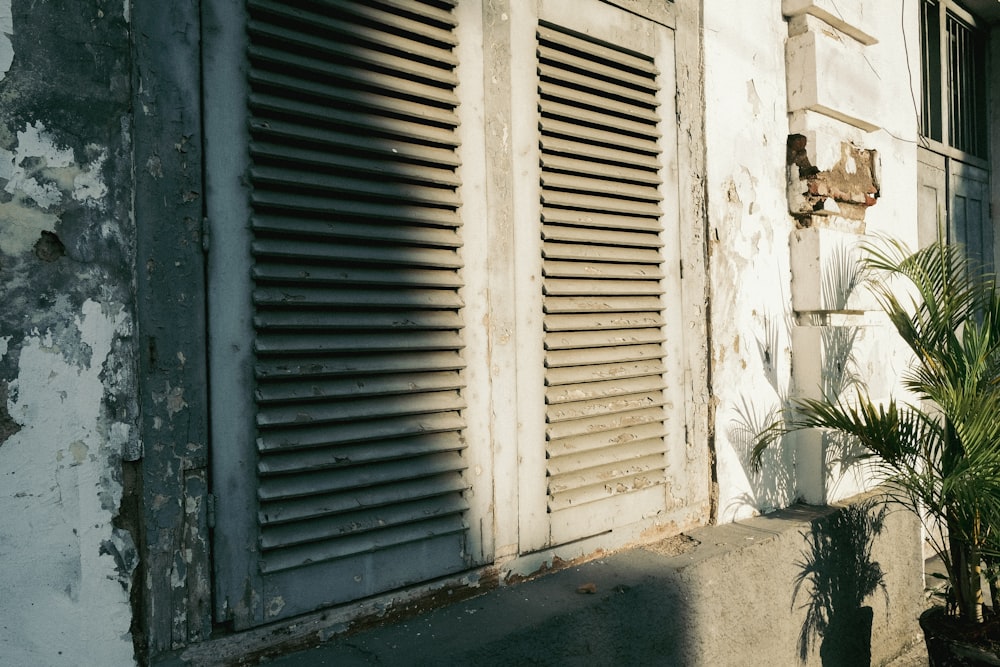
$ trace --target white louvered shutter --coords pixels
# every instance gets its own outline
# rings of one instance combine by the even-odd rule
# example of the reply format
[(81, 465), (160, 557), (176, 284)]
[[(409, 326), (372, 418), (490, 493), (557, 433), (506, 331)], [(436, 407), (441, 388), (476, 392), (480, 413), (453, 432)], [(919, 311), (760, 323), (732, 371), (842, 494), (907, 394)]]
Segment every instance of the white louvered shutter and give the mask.
[(264, 620), (269, 621), (440, 576), (467, 568), (464, 464), (460, 230), (457, 167), (454, 18), (448, 2), (440, 0), (249, 0), (249, 95), (252, 210), (253, 297), (259, 546)]
[(664, 507), (666, 477), (664, 327), (660, 138), (657, 64), (652, 57), (543, 21), (538, 28), (538, 54), (541, 178), (541, 215), (546, 403), (546, 466), (551, 542), (557, 544), (597, 534), (660, 512)]

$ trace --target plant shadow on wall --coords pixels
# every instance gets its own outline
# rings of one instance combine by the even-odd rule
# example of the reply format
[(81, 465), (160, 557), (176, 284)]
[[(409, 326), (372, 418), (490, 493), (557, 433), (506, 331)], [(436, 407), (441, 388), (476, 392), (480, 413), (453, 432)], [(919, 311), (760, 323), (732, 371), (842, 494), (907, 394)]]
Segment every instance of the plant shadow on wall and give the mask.
[[(815, 324), (821, 324), (819, 357), (821, 361), (819, 390), (821, 399), (835, 401), (861, 386), (862, 380), (858, 372), (855, 351), (862, 333), (861, 327), (849, 324), (832, 325), (827, 318)], [(826, 261), (821, 284), (821, 303), (825, 311), (841, 313), (851, 312), (850, 298), (865, 281), (865, 267), (853, 251), (841, 244), (835, 248)], [(824, 474), (833, 489), (852, 473), (862, 475), (864, 461), (868, 458), (865, 451), (856, 440), (839, 433), (827, 433), (822, 437)], [(785, 415), (794, 415), (794, 406), (790, 405)], [(811, 388), (802, 387), (803, 394), (808, 396)]]
[(863, 604), (867, 598), (880, 589), (885, 596), (887, 610), (889, 601), (881, 565), (872, 559), (873, 539), (883, 531), (887, 506), (874, 498), (847, 507), (813, 523), (812, 531), (803, 534), (808, 550), (802, 553), (805, 559), (796, 564), (802, 568), (796, 579), (793, 597), (793, 607), (803, 586), (807, 581), (810, 588), (808, 600), (803, 606), (807, 614), (799, 636), (799, 653), (801, 661), (806, 662), (816, 640), (820, 641), (820, 655), (823, 666), (870, 665), (873, 608)]
[[(780, 347), (779, 325), (776, 316), (764, 315), (762, 334), (757, 336), (757, 348), (765, 375), (778, 401), (761, 410), (744, 395), (727, 432), (751, 487), (750, 491), (736, 497), (729, 508), (732, 513), (739, 506), (749, 506), (764, 514), (795, 500), (794, 455), (794, 438), (790, 432), (779, 434), (778, 445), (753, 454), (755, 446), (763, 434), (779, 432), (792, 418), (793, 400), (779, 378), (776, 356)], [(823, 326), (820, 333), (820, 384), (816, 389), (825, 397), (837, 398), (860, 382), (854, 352), (862, 328), (853, 325)], [(823, 270), (824, 280), (820, 283), (822, 307), (827, 311), (842, 312), (849, 310), (848, 301), (856, 288), (864, 282), (863, 266), (851, 250), (841, 245), (831, 253)], [(826, 434), (823, 439), (824, 468), (827, 478), (836, 483), (852, 472), (859, 473), (866, 454), (855, 440), (839, 434)], [(793, 323), (789, 317), (784, 323), (786, 338), (790, 337)]]
[[(913, 253), (897, 241), (867, 245), (864, 261), (872, 291), (896, 333), (912, 354), (910, 363), (899, 378), (912, 401), (873, 398), (867, 385), (858, 383), (842, 395), (794, 399), (786, 421), (763, 433), (754, 448), (752, 462), (759, 465), (760, 455), (772, 444), (792, 432), (816, 429), (850, 438), (861, 446), (872, 474), (889, 500), (911, 511), (925, 523), (932, 548), (944, 564), (948, 586), (947, 603), (920, 616), (931, 665), (1000, 665), (1000, 619), (983, 605), (982, 576), (993, 577), (988, 566), (1000, 553), (1000, 384), (1000, 296), (994, 276), (971, 262), (963, 249), (941, 239)], [(974, 653), (986, 658), (969, 659)], [(965, 656), (956, 659), (956, 649)]]
[[(755, 394), (753, 400), (743, 395), (727, 430), (727, 436), (737, 455), (750, 488), (733, 499), (727, 508), (727, 515), (737, 517), (741, 507), (748, 507), (759, 513), (769, 513), (794, 501), (794, 481), (791, 439), (783, 439), (780, 445), (762, 454), (760, 467), (754, 468), (750, 465), (754, 444), (761, 433), (784, 419), (784, 412), (789, 406), (788, 393), (779, 375), (778, 363), (781, 340), (779, 324), (774, 316), (766, 313), (763, 317), (762, 332), (756, 338), (761, 367), (776, 399), (772, 399), (761, 407), (760, 394)], [(786, 338), (792, 322), (785, 321)]]

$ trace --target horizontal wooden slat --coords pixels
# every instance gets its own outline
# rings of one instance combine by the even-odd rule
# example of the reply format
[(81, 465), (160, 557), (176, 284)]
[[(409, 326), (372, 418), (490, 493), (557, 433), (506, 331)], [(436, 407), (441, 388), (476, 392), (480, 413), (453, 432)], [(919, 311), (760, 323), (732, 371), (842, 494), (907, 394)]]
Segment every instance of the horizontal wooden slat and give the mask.
[(344, 493), (352, 489), (363, 489), (380, 485), (426, 478), (448, 472), (458, 473), (467, 467), (462, 457), (457, 452), (444, 452), (422, 457), (347, 468), (261, 478), (258, 494), (262, 502), (328, 493), (335, 491)]
[(310, 194), (258, 190), (253, 193), (251, 200), (258, 212), (262, 209), (279, 210), (283, 212), (297, 212), (350, 219), (371, 220), (378, 224), (397, 222), (405, 224), (437, 226), (454, 228), (460, 226), (460, 218), (454, 208), (440, 208), (402, 204), (395, 205), (377, 202), (336, 199)]
[(456, 288), (461, 285), (461, 281), (453, 270), (445, 270), (400, 268), (397, 272), (390, 273), (376, 267), (335, 267), (311, 264), (266, 262), (257, 264), (254, 268), (253, 277), (258, 284), (284, 284), (295, 283), (307, 286), (334, 285), (351, 285), (361, 287), (393, 286), (407, 288), (421, 287), (442, 288)]
[(600, 501), (606, 501), (612, 497), (635, 492), (664, 484), (666, 480), (664, 472), (657, 470), (652, 470), (630, 477), (617, 478), (612, 482), (602, 483), (589, 486), (574, 488), (565, 492), (555, 494), (550, 497), (549, 504), (550, 511), (556, 512)]
[(605, 61), (608, 65), (606, 72), (613, 76), (621, 70), (626, 69), (641, 74), (643, 80), (653, 79), (658, 75), (659, 71), (649, 54), (641, 54), (619, 47), (614, 47), (606, 42), (577, 34), (571, 33), (560, 27), (542, 22), (537, 30), (539, 40), (585, 55), (588, 61), (599, 59)]
[[(378, 0), (376, 4), (391, 8), (404, 9), (417, 15), (418, 20), (387, 11), (351, 0), (324, 0), (328, 15), (341, 17), (346, 16), (359, 17), (366, 22), (371, 22), (392, 28), (392, 33), (399, 32), (449, 45), (457, 44), (457, 39), (453, 32), (456, 22), (454, 15), (446, 11), (434, 10), (432, 6), (422, 3), (404, 2), (400, 0)], [(428, 18), (444, 25), (436, 26), (426, 20)]]
[(611, 213), (632, 216), (659, 216), (661, 212), (658, 203), (628, 199), (570, 192), (552, 189), (547, 189), (542, 191), (542, 204), (548, 206), (569, 207), (603, 213)]
[(543, 291), (545, 295), (560, 296), (586, 295), (591, 297), (629, 295), (659, 295), (662, 291), (660, 284), (654, 280), (610, 280), (560, 279), (546, 278), (543, 282)]
[(541, 181), (543, 186), (572, 192), (583, 193), (589, 196), (598, 195), (616, 198), (625, 198), (648, 202), (659, 202), (662, 198), (658, 190), (648, 185), (625, 183), (599, 176), (594, 177), (546, 171), (542, 170)]
[[(341, 109), (355, 109), (370, 113), (382, 114), (449, 127), (459, 125), (453, 109), (458, 106), (458, 99), (451, 90), (427, 85), (404, 79), (379, 78), (377, 82), (372, 81), (372, 90), (356, 87), (365, 80), (365, 71), (340, 67), (334, 70), (341, 78), (337, 81), (302, 78), (302, 67), (307, 64), (306, 59), (262, 47), (251, 48), (251, 57), (258, 66), (251, 69), (248, 78), (253, 91), (268, 91), (278, 99), (294, 99), (304, 97)], [(314, 66), (320, 75), (327, 65), (315, 61)], [(259, 67), (261, 61), (269, 63), (276, 71)], [(284, 74), (290, 70), (296, 71), (297, 75)]]
[(610, 329), (628, 329), (661, 327), (666, 323), (660, 313), (647, 313), (574, 314), (564, 315), (547, 315), (544, 319), (543, 324), (545, 332), (578, 331), (586, 331)]
[(623, 395), (614, 397), (568, 403), (562, 403), (549, 405), (547, 411), (547, 422), (552, 423), (573, 420), (580, 420), (589, 421), (591, 417), (600, 418), (607, 415), (639, 410), (663, 405), (664, 401), (663, 392), (658, 390), (644, 393)]
[(627, 99), (621, 99), (603, 95), (600, 91), (586, 90), (574, 86), (564, 85), (560, 80), (547, 77), (540, 81), (539, 92), (544, 101), (550, 99), (570, 103), (576, 106), (599, 110), (619, 117), (623, 117), (654, 124), (660, 123), (660, 118), (653, 106)]
[(258, 449), (263, 453), (283, 450), (330, 446), (339, 446), (352, 443), (367, 443), (371, 446), (378, 446), (379, 442), (388, 439), (433, 433), (440, 434), (458, 430), (464, 427), (464, 422), (458, 412), (446, 412), (415, 415), (406, 415), (383, 419), (376, 422), (336, 423), (279, 429), (269, 429), (261, 433), (257, 442)]
[(352, 490), (347, 493), (335, 493), (302, 497), (262, 503), (258, 515), (261, 525), (286, 523), (291, 521), (347, 512), (360, 508), (377, 507), (440, 495), (446, 493), (460, 493), (469, 487), (458, 473), (447, 473), (436, 477), (401, 482)]
[(547, 460), (547, 470), (549, 474), (549, 493), (555, 493), (596, 483), (607, 482), (616, 478), (665, 468), (662, 439), (653, 439), (633, 442), (626, 445), (604, 450), (594, 450), (576, 455)]
[[(543, 81), (539, 91), (543, 98), (542, 107), (545, 117), (556, 118), (564, 121), (603, 129), (612, 127), (616, 132), (627, 134), (655, 144), (661, 136), (657, 124), (626, 116), (621, 116), (613, 113), (611, 109), (603, 108), (594, 109), (575, 104), (572, 97), (567, 100), (554, 96), (554, 90), (564, 90), (560, 87), (549, 88)], [(655, 150), (655, 145), (649, 148)]]
[(618, 412), (594, 416), (588, 419), (580, 419), (551, 423), (546, 426), (546, 435), (549, 440), (577, 437), (607, 431), (618, 430), (648, 424), (658, 424), (663, 422), (665, 415), (662, 406), (624, 412)]
[(391, 418), (389, 417), (462, 409), (466, 405), (457, 392), (442, 391), (424, 394), (413, 394), (402, 397), (346, 400), (317, 403), (302, 403), (289, 406), (275, 405), (260, 406), (256, 418), (257, 426), (263, 428), (274, 426), (301, 425), (322, 422), (340, 422), (354, 420)]
[(413, 372), (460, 369), (464, 367), (464, 363), (458, 351), (448, 351), (430, 352), (424, 351), (408, 353), (396, 350), (389, 354), (374, 354), (343, 356), (307, 356), (266, 358), (258, 360), (255, 369), (258, 377), (267, 378), (309, 377), (339, 375), (368, 375), (378, 373)]
[(546, 449), (552, 459), (557, 459), (563, 457), (569, 457), (594, 450), (614, 449), (618, 447), (643, 440), (661, 440), (666, 431), (663, 423), (658, 421), (633, 425), (626, 428), (614, 429), (582, 434), (575, 434), (568, 438), (548, 440)]
[(349, 536), (277, 550), (263, 555), (260, 562), (262, 573), (271, 574), (290, 569), (337, 559), (368, 554), (377, 551), (416, 542), (426, 542), (436, 537), (463, 533), (468, 529), (461, 515), (456, 514), (408, 525), (398, 526), (375, 532)]
[(422, 311), (336, 311), (268, 310), (255, 316), (254, 325), (258, 330), (335, 330), (339, 331), (402, 330), (410, 331), (419, 330), (457, 330), (464, 327), (464, 322), (458, 312), (449, 310), (439, 311), (432, 310)]
[[(394, 160), (399, 164), (397, 168), (408, 173), (417, 165), (432, 165), (443, 168), (454, 168), (460, 163), (453, 149), (432, 146), (391, 137), (376, 137), (369, 133), (343, 132), (332, 126), (317, 125), (318, 119), (308, 118), (312, 121), (308, 123), (277, 119), (259, 120), (251, 123), (252, 132), (257, 141), (299, 146), (306, 144), (317, 150), (323, 149), (341, 156), (345, 154), (374, 155), (386, 160)], [(622, 166), (621, 172), (626, 175), (629, 171)]]
[(663, 374), (663, 365), (661, 357), (652, 357), (644, 360), (604, 364), (591, 364), (579, 366), (550, 367), (546, 369), (545, 380), (547, 386), (555, 386), (565, 384), (600, 381), (612, 378), (626, 378), (653, 375), (659, 376)]
[(594, 364), (606, 364), (645, 361), (651, 359), (660, 359), (664, 355), (662, 345), (631, 345), (615, 347), (603, 347), (587, 349), (553, 350), (546, 351), (545, 362), (547, 368), (555, 368), (569, 366), (580, 366)]
[(664, 389), (663, 377), (655, 375), (633, 378), (619, 378), (603, 381), (550, 386), (546, 389), (545, 394), (546, 404), (551, 405), (580, 401), (595, 401), (610, 400), (624, 395), (659, 391)]
[(575, 133), (580, 137), (576, 139), (565, 136), (542, 135), (539, 141), (543, 154), (561, 154), (580, 159), (591, 159), (602, 163), (619, 164), (634, 168), (643, 168), (657, 171), (661, 166), (657, 154), (645, 153), (618, 149), (615, 144), (598, 144), (588, 141), (585, 131)]
[[(567, 51), (554, 48), (544, 42), (538, 46), (539, 71), (542, 76), (584, 87), (600, 87), (601, 92), (610, 97), (640, 100), (653, 107), (657, 106), (655, 76), (639, 74), (624, 68), (618, 63), (604, 63), (593, 57), (584, 57)], [(581, 46), (581, 49), (594, 48), (589, 45)]]
[(655, 244), (659, 244), (659, 238), (653, 235), (645, 235), (640, 239), (638, 234), (620, 233), (624, 237), (623, 242), (632, 240), (637, 244), (645, 241), (646, 246), (632, 245), (602, 245), (613, 240), (615, 233), (598, 230), (557, 228), (548, 225), (543, 236), (546, 242), (542, 245), (543, 257), (547, 260), (560, 260), (587, 261), (595, 263), (626, 263), (643, 264), (653, 267), (662, 264), (662, 258)]
[(445, 452), (461, 451), (466, 446), (457, 432), (438, 434), (427, 434), (406, 438), (400, 438), (373, 443), (349, 444), (335, 447), (313, 448), (294, 451), (287, 450), (262, 456), (258, 463), (258, 471), (264, 476), (326, 469), (399, 460)]
[[(272, 121), (293, 119), (314, 121), (330, 129), (351, 129), (361, 132), (370, 132), (377, 138), (388, 138), (436, 146), (453, 147), (458, 145), (458, 139), (453, 130), (459, 121), (452, 111), (424, 105), (412, 105), (405, 107), (415, 115), (410, 119), (374, 114), (363, 114), (346, 107), (345, 102), (390, 114), (397, 101), (389, 97), (361, 91), (346, 91), (333, 86), (316, 84), (300, 85), (296, 80), (271, 73), (261, 73), (254, 76), (269, 90), (282, 91), (281, 95), (263, 90), (253, 90), (249, 97), (249, 105), (255, 116), (251, 128), (264, 128)], [(318, 98), (317, 102), (298, 99), (302, 93)]]
[(460, 257), (454, 250), (402, 245), (349, 244), (312, 242), (293, 239), (259, 238), (252, 244), (252, 252), (259, 257), (293, 258), (305, 261), (312, 260), (332, 261), (337, 260), (355, 263), (391, 264), (398, 266), (438, 267), (456, 269), (462, 266)]
[(429, 3), (425, 0), (373, 0), (374, 4), (417, 17), (423, 22), (439, 23), (453, 30), (457, 25), (457, 21), (451, 10), (457, 5), (458, 0), (433, 0)]
[[(455, 16), (449, 11), (421, 2), (393, 2), (381, 0), (380, 4), (389, 7), (402, 5), (407, 12), (425, 20), (408, 19), (354, 2), (341, 1), (324, 3), (325, 12), (321, 14), (292, 7), (279, 0), (248, 0), (248, 7), (254, 17), (260, 12), (272, 17), (295, 21), (307, 30), (312, 29), (340, 32), (343, 36), (391, 46), (394, 39), (399, 40), (405, 38), (397, 35), (409, 35), (407, 52), (416, 54), (427, 48), (426, 40), (431, 39), (445, 45), (456, 45), (457, 41), (450, 29), (455, 27)], [(434, 30), (427, 25), (427, 19), (442, 26)], [(369, 22), (384, 28), (380, 29), (367, 26)], [(396, 29), (390, 32), (384, 30), (385, 25)]]
[(660, 312), (663, 307), (663, 301), (658, 297), (645, 297), (637, 296), (623, 297), (607, 296), (551, 297), (546, 298), (543, 305), (545, 313), (592, 313), (621, 312)]
[(548, 277), (571, 278), (616, 279), (659, 280), (663, 278), (664, 274), (658, 264), (630, 264), (610, 262), (570, 262), (546, 260), (543, 267), (544, 273)]
[(282, 334), (260, 333), (256, 338), (254, 348), (258, 354), (350, 353), (361, 354), (372, 352), (431, 350), (454, 350), (462, 348), (462, 339), (458, 333), (450, 331), (430, 331), (400, 332), (393, 331), (359, 334), (354, 332), (336, 333), (314, 333)]
[(386, 395), (428, 391), (454, 390), (465, 386), (459, 372), (448, 372), (416, 373), (400, 375), (377, 375), (366, 378), (315, 379), (309, 382), (297, 381), (258, 383), (255, 395), (260, 403), (296, 401), (308, 401), (327, 398), (338, 398)]
[(252, 227), (263, 238), (280, 236), (279, 241), (293, 241), (295, 237), (306, 237), (310, 243), (323, 247), (322, 241), (363, 241), (369, 244), (384, 245), (391, 243), (400, 245), (421, 246), (453, 249), (462, 246), (462, 240), (455, 229), (438, 227), (410, 226), (395, 224), (378, 225), (370, 222), (360, 223), (334, 219), (323, 219), (257, 214), (251, 220)]
[[(300, 28), (292, 29), (267, 21), (251, 20), (247, 23), (247, 30), (254, 41), (265, 40), (283, 50), (287, 50), (293, 53), (302, 52), (313, 54), (326, 60), (356, 63), (362, 67), (394, 72), (398, 75), (455, 86), (458, 80), (452, 69), (454, 62), (443, 62), (435, 66), (411, 56), (405, 57), (379, 49), (370, 48), (356, 43), (350, 44), (345, 42), (343, 33), (356, 26), (343, 26), (344, 30), (331, 33), (306, 32)], [(441, 53), (450, 54), (450, 50), (425, 48), (421, 54), (426, 59), (437, 60)]]
[(373, 531), (378, 531), (400, 526), (413, 525), (428, 519), (461, 513), (468, 509), (468, 504), (459, 494), (451, 494), (441, 498), (434, 498), (372, 509), (361, 510), (346, 514), (300, 521), (293, 524), (285, 524), (265, 527), (261, 535), (261, 547), (264, 551), (335, 538), (340, 539)]
[(320, 288), (291, 286), (287, 287), (267, 287), (254, 290), (254, 303), (263, 306), (394, 308), (411, 309), (415, 308), (454, 309), (462, 307), (463, 303), (456, 291), (449, 289), (419, 289), (371, 290)]
[[(575, 123), (548, 117), (543, 113), (539, 121), (540, 129), (544, 134), (553, 135), (593, 144), (602, 144), (612, 147), (617, 150), (625, 150), (643, 155), (657, 155), (661, 152), (655, 138), (645, 137), (636, 137), (615, 131), (615, 129), (602, 130)], [(642, 159), (633, 161), (637, 164), (642, 164)], [(629, 164), (634, 162), (630, 159), (624, 163)]]
[[(658, 237), (663, 228), (659, 218), (647, 217), (634, 217), (588, 211), (543, 207), (541, 213), (541, 218), (545, 229), (563, 226), (593, 228), (601, 232), (615, 234), (616, 242), (627, 245), (648, 245), (653, 241), (655, 247), (662, 245)], [(635, 235), (622, 232), (635, 231)]]
[(552, 332), (548, 333), (544, 336), (544, 349), (549, 350), (564, 350), (650, 344), (663, 342), (666, 338), (661, 328), (637, 328), (635, 329), (616, 329)]
[(613, 181), (642, 184), (648, 186), (658, 187), (661, 181), (659, 174), (654, 171), (646, 169), (638, 169), (619, 164), (603, 164), (556, 154), (541, 153), (541, 165), (544, 171), (558, 171), (581, 175), (591, 176)]
[(250, 175), (255, 187), (278, 188), (294, 191), (308, 190), (324, 193), (327, 197), (337, 194), (360, 198), (371, 198), (383, 200), (398, 200), (413, 204), (424, 204), (447, 207), (457, 207), (460, 201), (455, 190), (449, 187), (432, 187), (402, 182), (375, 182), (370, 179), (349, 177), (341, 174), (285, 168), (259, 164), (251, 168)]
[(329, 149), (319, 150), (269, 142), (257, 141), (251, 142), (250, 151), (256, 161), (278, 161), (294, 167), (295, 170), (303, 170), (309, 167), (332, 170), (375, 178), (387, 183), (395, 183), (399, 187), (404, 183), (414, 183), (425, 187), (442, 188), (457, 188), (461, 181), (450, 166), (437, 168), (426, 165), (409, 164), (390, 159), (373, 159), (362, 155), (332, 153)]

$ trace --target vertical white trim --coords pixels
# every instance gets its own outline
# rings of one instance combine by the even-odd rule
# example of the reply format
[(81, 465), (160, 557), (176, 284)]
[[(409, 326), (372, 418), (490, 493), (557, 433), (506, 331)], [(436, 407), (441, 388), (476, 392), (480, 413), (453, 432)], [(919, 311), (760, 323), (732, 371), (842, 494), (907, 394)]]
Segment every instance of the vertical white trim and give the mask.
[(468, 459), (467, 480), (472, 489), (466, 494), (469, 504), (469, 546), (473, 560), (478, 563), (489, 562), (494, 552), (494, 487), (491, 415), (494, 395), (491, 374), (489, 323), (491, 312), (490, 285), (495, 269), (490, 257), (486, 179), (487, 165), (485, 146), (483, 8), (479, 3), (461, 2), (455, 8), (458, 44), (455, 51), (459, 61), (457, 69), (459, 85), (456, 91), (461, 101), (456, 111), (462, 124), (458, 127), (461, 189), (460, 187), (464, 270), (461, 294), (465, 305), (463, 310), (466, 375), (465, 438), (468, 446), (463, 455)]
[(538, 134), (538, 92), (536, 27), (538, 22), (538, 7), (533, 3), (513, 2), (511, 9), (511, 93), (512, 97), (511, 120), (512, 154), (515, 166), (512, 185), (514, 252), (513, 258), (516, 313), (513, 341), (517, 357), (517, 448), (519, 491), (519, 549), (521, 553), (537, 550), (548, 544), (548, 523), (546, 511), (544, 365), (541, 275), (540, 199), (539, 194), (540, 172)]

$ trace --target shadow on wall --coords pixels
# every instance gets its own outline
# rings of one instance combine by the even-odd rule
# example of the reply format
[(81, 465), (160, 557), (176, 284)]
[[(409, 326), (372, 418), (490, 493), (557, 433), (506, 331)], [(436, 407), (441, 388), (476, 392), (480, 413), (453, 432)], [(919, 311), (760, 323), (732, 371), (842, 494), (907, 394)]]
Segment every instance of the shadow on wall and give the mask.
[[(828, 321), (828, 313), (853, 312), (848, 300), (865, 278), (860, 263), (850, 249), (840, 246), (827, 259), (820, 288), (820, 309), (816, 322), (807, 314), (799, 313), (801, 321), (795, 322), (790, 314), (784, 321), (786, 339), (792, 339), (791, 332), (797, 327), (819, 327), (819, 350), (800, 349), (801, 365), (808, 366), (813, 353), (819, 358), (818, 384), (814, 386), (783, 387), (778, 373), (776, 357), (780, 342), (778, 317), (766, 314), (763, 319), (763, 331), (756, 337), (761, 367), (778, 400), (762, 407), (756, 397), (743, 396), (728, 430), (729, 439), (736, 451), (751, 489), (733, 500), (728, 510), (734, 513), (739, 506), (748, 506), (763, 514), (787, 506), (797, 499), (795, 468), (795, 440), (782, 430), (790, 415), (793, 396), (811, 396), (817, 393), (832, 400), (846, 395), (863, 380), (858, 373), (854, 352), (862, 331), (861, 327), (850, 324), (831, 325)], [(822, 439), (824, 472), (831, 489), (852, 473), (863, 474), (857, 466), (865, 460), (864, 450), (850, 439), (825, 433)], [(768, 432), (776, 435), (773, 444), (760, 452), (760, 465), (752, 465), (754, 448)]]
[[(734, 498), (727, 509), (727, 513), (734, 513), (742, 506), (749, 506), (757, 512), (766, 513), (791, 504), (795, 499), (795, 488), (793, 450), (791, 440), (783, 437), (778, 444), (762, 454), (761, 466), (757, 467), (751, 466), (751, 457), (754, 446), (761, 434), (783, 423), (790, 404), (787, 388), (783, 386), (778, 374), (777, 357), (780, 343), (779, 326), (774, 316), (765, 315), (763, 319), (763, 332), (756, 339), (762, 369), (778, 400), (761, 407), (753, 400), (744, 395), (736, 409), (736, 418), (731, 421), (727, 433), (729, 440), (736, 452), (750, 486), (750, 490)], [(787, 319), (785, 323), (786, 341), (793, 322)]]
[(794, 608), (804, 584), (809, 583), (809, 597), (804, 606), (807, 615), (799, 636), (799, 655), (803, 663), (807, 660), (815, 641), (819, 641), (822, 666), (858, 665), (870, 665), (873, 609), (863, 603), (879, 589), (884, 593), (888, 609), (888, 594), (881, 565), (871, 557), (874, 538), (882, 533), (888, 506), (873, 499), (869, 499), (815, 522), (810, 532), (802, 534), (807, 544), (796, 580), (792, 604)]

